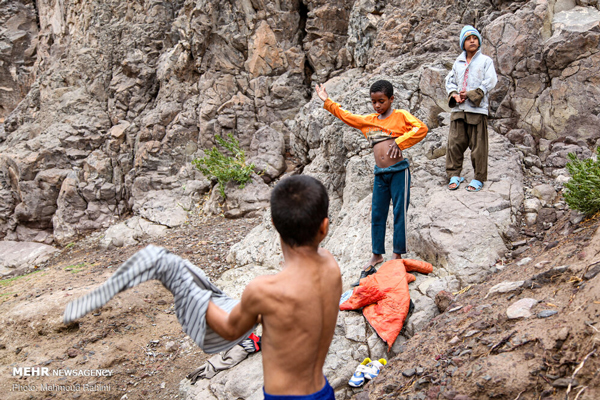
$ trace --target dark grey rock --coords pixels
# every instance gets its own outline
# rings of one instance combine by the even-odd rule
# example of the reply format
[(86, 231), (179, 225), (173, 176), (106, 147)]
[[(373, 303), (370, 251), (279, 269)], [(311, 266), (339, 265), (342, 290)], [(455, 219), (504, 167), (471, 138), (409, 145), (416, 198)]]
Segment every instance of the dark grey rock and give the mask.
[(584, 279), (586, 280), (590, 280), (594, 278), (599, 274), (600, 274), (600, 263), (589, 269), (588, 270), (584, 275)]
[(552, 382), (552, 386), (558, 388), (565, 388), (569, 386), (570, 383), (572, 387), (574, 387), (578, 386), (578, 382), (576, 379), (566, 378), (559, 378), (561, 379), (557, 379)]
[(558, 311), (554, 310), (543, 310), (537, 313), (537, 315), (538, 318), (545, 318), (549, 317), (558, 313)]

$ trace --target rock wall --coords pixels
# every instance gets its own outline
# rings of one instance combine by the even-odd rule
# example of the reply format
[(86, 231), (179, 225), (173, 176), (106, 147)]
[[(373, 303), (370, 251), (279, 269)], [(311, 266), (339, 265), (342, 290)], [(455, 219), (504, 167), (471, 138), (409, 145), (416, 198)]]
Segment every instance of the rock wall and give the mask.
[[(85, 1), (38, 1), (39, 28), (35, 81), (24, 99), (5, 121), (0, 139), (2, 181), (1, 196), (7, 200), (0, 216), (0, 237), (18, 240), (40, 240), (64, 244), (81, 234), (107, 226), (131, 212), (167, 226), (185, 222), (185, 209), (178, 218), (161, 218), (160, 213), (168, 202), (172, 206), (209, 190), (210, 183), (190, 166), (190, 161), (215, 143), (214, 136), (233, 132), (268, 181), (285, 171), (285, 143), (290, 134), (281, 122), (292, 117), (308, 99), (311, 78), (326, 79), (331, 72), (344, 66), (337, 55), (346, 40), (347, 23), (337, 17), (349, 14), (349, 5), (342, 2), (283, 3), (239, 1), (229, 2), (207, 1), (143, 2)], [(253, 208), (244, 206), (230, 215), (239, 216)], [(158, 192), (170, 201), (155, 201)], [(318, 67), (319, 73), (313, 75), (313, 66)], [(2, 98), (2, 106), (12, 106)]]
[[(38, 29), (36, 5), (34, 0), (5, 0), (0, 3), (0, 59), (0, 123), (4, 122), (5, 117), (12, 111), (25, 96), (28, 91), (35, 76), (34, 63), (36, 59)], [(0, 131), (0, 141), (4, 136)]]
[[(600, 13), (596, 1), (441, 1), (380, 2), (367, 0), (265, 2), (244, 0), (221, 2), (215, 0), (160, 2), (46, 0), (34, 2), (8, 0), (0, 16), (5, 28), (0, 35), (0, 104), (5, 122), (0, 125), (0, 196), (6, 200), (0, 212), (0, 238), (64, 244), (81, 234), (105, 227), (132, 213), (168, 227), (185, 221), (186, 207), (177, 206), (206, 192), (213, 185), (188, 164), (215, 143), (214, 136), (234, 133), (267, 184), (292, 168), (315, 170), (314, 159), (326, 159), (329, 188), (342, 209), (347, 152), (366, 151), (365, 143), (357, 138), (332, 135), (325, 147), (316, 135), (323, 126), (322, 120), (305, 118), (302, 108), (311, 98), (313, 83), (330, 81), (329, 86), (362, 78), (349, 100), (362, 105), (355, 112), (371, 112), (363, 102), (369, 83), (377, 76), (392, 76), (397, 84), (399, 103), (435, 129), (441, 112), (448, 111), (442, 81), (458, 52), (457, 34), (464, 23), (474, 24), (482, 30), (484, 51), (494, 58), (500, 82), (492, 94), (492, 126), (520, 149), (535, 172), (561, 175), (569, 151), (586, 157), (598, 140), (596, 103), (600, 95), (596, 79)], [(250, 206), (243, 199), (225, 205), (228, 216), (238, 217), (261, 208), (262, 201)], [(285, 161), (286, 154), (296, 158), (296, 164)], [(157, 192), (169, 200), (156, 202)], [(260, 187), (260, 198), (265, 198), (266, 186)], [(165, 203), (172, 205), (164, 216)]]

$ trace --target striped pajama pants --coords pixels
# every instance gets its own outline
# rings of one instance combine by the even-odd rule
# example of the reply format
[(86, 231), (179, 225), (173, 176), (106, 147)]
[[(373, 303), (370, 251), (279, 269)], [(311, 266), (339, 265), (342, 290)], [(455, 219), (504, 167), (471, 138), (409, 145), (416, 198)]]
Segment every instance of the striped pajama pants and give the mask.
[(135, 254), (118, 268), (116, 272), (103, 284), (91, 292), (67, 304), (63, 321), (67, 324), (102, 306), (118, 293), (146, 281), (155, 279), (160, 281), (174, 296), (175, 309), (177, 317), (185, 333), (189, 335), (201, 349), (207, 353), (216, 353), (227, 350), (244, 340), (252, 333), (254, 327), (244, 335), (235, 341), (228, 341), (222, 338), (207, 325), (205, 317), (209, 301), (212, 301), (223, 310), (230, 312), (239, 301), (229, 297), (211, 283), (200, 268), (160, 247), (150, 245)]

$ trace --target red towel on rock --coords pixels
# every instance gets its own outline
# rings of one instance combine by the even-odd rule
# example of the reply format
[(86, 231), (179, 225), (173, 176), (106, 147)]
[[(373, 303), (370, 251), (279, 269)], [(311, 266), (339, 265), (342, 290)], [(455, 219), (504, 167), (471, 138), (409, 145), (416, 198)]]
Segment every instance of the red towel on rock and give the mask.
[(416, 279), (414, 275), (407, 273), (407, 271), (414, 271), (427, 274), (431, 273), (433, 269), (432, 264), (422, 261), (407, 259), (399, 259), (385, 262), (376, 273), (361, 280), (359, 285), (348, 300), (340, 305), (340, 310), (354, 310), (363, 307), (363, 315), (378, 334), (391, 348), (402, 328), (409, 310), (410, 298), (408, 284)]

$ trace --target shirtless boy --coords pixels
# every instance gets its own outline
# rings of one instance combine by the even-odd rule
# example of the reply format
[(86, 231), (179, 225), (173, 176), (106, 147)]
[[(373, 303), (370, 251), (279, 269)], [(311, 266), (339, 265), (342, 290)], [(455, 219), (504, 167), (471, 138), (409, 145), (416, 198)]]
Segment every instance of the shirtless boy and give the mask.
[(394, 99), (392, 83), (381, 79), (370, 87), (370, 95), (375, 114), (357, 115), (341, 109), (340, 105), (330, 100), (323, 85), (317, 85), (316, 90), (318, 96), (324, 103), (324, 108), (349, 126), (360, 129), (373, 148), (376, 165), (374, 171), (375, 176), (373, 188), (371, 225), (372, 243), (372, 256), (361, 272), (360, 279), (376, 272), (375, 266), (383, 261), (383, 254), (385, 254), (385, 232), (390, 200), (393, 204), (394, 225), (393, 244), (393, 258), (398, 260), (406, 251), (406, 213), (410, 198), (410, 174), (408, 160), (403, 158), (402, 151), (416, 144), (426, 136), (428, 130), (424, 123), (405, 110), (393, 109), (392, 104)]
[(328, 196), (325, 188), (317, 179), (303, 175), (297, 175), (282, 180), (273, 190), (271, 196), (271, 209), (272, 221), (280, 236), (284, 265), (282, 271), (274, 275), (258, 277), (249, 283), (242, 294), (241, 302), (228, 314), (211, 302), (206, 313), (206, 319), (209, 326), (222, 337), (229, 340), (235, 340), (248, 331), (258, 320), (263, 324), (262, 343), (265, 400), (285, 399), (289, 395), (300, 396), (293, 399), (334, 399), (334, 392), (323, 374), (323, 366), (335, 329), (342, 286), (340, 270), (335, 260), (327, 250), (319, 248), (319, 244), (327, 235), (329, 223), (328, 216)]

